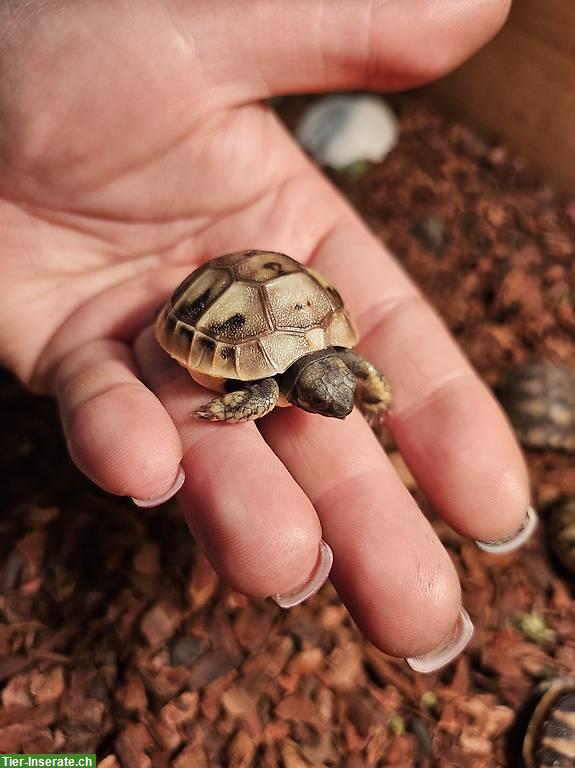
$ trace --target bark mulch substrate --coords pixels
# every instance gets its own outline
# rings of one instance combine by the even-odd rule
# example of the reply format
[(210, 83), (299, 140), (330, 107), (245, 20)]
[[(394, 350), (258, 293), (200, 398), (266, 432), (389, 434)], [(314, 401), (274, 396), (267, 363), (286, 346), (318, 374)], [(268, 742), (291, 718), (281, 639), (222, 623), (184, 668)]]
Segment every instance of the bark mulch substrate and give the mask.
[[(0, 460), (3, 501), (0, 518), (0, 752), (96, 752), (105, 768), (145, 766), (267, 768), (421, 766), (484, 768), (520, 765), (519, 753), (529, 697), (539, 679), (575, 670), (575, 608), (570, 581), (547, 556), (543, 524), (523, 552), (491, 557), (435, 521), (461, 576), (465, 604), (478, 628), (468, 651), (450, 669), (428, 676), (412, 674), (403, 662), (386, 657), (363, 640), (330, 586), (303, 605), (284, 613), (269, 601), (250, 600), (223, 587), (192, 542), (173, 505), (146, 511), (100, 493), (69, 464), (52, 403), (23, 394), (7, 375), (0, 385)], [(536, 356), (575, 367), (575, 206), (561, 203), (500, 146), (488, 145), (464, 127), (447, 122), (417, 103), (401, 103), (401, 142), (384, 163), (338, 175), (337, 180), (439, 310), (486, 382), (494, 386), (509, 366)], [(569, 456), (545, 452), (529, 456), (534, 499), (542, 514), (561, 495), (575, 494), (575, 468)], [(412, 492), (426, 506), (396, 454), (391, 455)]]

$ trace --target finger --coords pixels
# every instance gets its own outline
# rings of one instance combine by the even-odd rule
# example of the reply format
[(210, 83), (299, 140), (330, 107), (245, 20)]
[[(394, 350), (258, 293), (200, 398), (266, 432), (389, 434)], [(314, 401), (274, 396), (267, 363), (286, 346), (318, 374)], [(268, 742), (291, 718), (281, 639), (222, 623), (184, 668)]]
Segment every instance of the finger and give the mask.
[(186, 476), (186, 482), (179, 496), (188, 525), (222, 579), (244, 594), (263, 597), (290, 593), (308, 581), (317, 561), (321, 538), (321, 528), (313, 506), (279, 460), (262, 439), (254, 423), (226, 425), (196, 419), (192, 414), (212, 397), (211, 393), (194, 383), (188, 373), (171, 360), (159, 346), (148, 328), (139, 338), (135, 346), (138, 361), (146, 380), (164, 404), (179, 430), (184, 448), (182, 463)]
[(139, 381), (136, 363), (128, 346), (116, 341), (99, 340), (87, 343), (66, 356), (55, 373), (54, 387), (59, 403), (61, 417), (71, 456), (80, 469), (97, 484), (111, 493), (132, 496), (144, 505), (161, 502), (174, 493), (177, 485), (181, 484), (180, 461), (182, 454), (181, 442), (174, 424), (157, 398)]
[[(358, 349), (389, 377), (393, 395), (393, 409), (389, 421), (395, 439), (421, 488), (448, 522), (461, 533), (483, 541), (495, 540), (514, 534), (524, 522), (529, 501), (527, 472), (521, 453), (500, 408), (475, 373), (433, 309), (424, 301), (411, 282), (365, 227), (340, 202), (340, 222), (323, 241), (309, 263), (339, 286), (363, 337)], [(336, 194), (331, 209), (337, 210)]]
[(242, 24), (233, 27), (234, 45), (229, 46), (230, 22), (213, 25), (211, 4), (209, 18), (198, 4), (179, 5), (178, 25), (193, 42), (203, 61), (208, 63), (211, 82), (222, 87), (232, 101), (251, 100), (281, 93), (297, 93), (338, 89), (397, 89), (410, 87), (440, 76), (459, 65), (494, 35), (503, 23), (509, 10), (510, 0), (423, 0), (377, 3), (354, 0), (310, 3), (304, 0), (282, 4), (279, 15), (277, 3), (253, 0), (243, 5)]
[(438, 646), (455, 624), (461, 604), (460, 588), (453, 564), (431, 527), (399, 479), (370, 429), (356, 410), (343, 422), (304, 413), (295, 407), (272, 414), (260, 424), (266, 439), (314, 504), (321, 521), (324, 537), (334, 552), (332, 579), (340, 595), (364, 633), (380, 648), (396, 656), (411, 656), (425, 653)]

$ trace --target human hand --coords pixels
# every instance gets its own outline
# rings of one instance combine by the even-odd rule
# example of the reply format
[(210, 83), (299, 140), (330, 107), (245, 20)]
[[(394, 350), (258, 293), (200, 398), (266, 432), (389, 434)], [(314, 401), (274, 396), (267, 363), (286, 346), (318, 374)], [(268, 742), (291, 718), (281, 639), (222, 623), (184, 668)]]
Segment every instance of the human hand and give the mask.
[(334, 552), (333, 583), (360, 627), (377, 646), (397, 656), (421, 655), (438, 646), (454, 625), (461, 603), (459, 584), (449, 556), (397, 476), (366, 423), (355, 411), (344, 423), (285, 408), (260, 422), (226, 427), (193, 419), (189, 414), (206, 402), (206, 393), (157, 346), (150, 328), (154, 312), (181, 279), (206, 258), (251, 247), (282, 251), (314, 266), (339, 289), (363, 336), (358, 350), (385, 372), (395, 396), (389, 426), (418, 483), (447, 522), (464, 535), (484, 541), (509, 536), (521, 526), (528, 504), (527, 476), (521, 455), (500, 411), (434, 313), (386, 251), (296, 145), (261, 99), (280, 93), (360, 88), (381, 90), (413, 86), (455, 67), (494, 33), (508, 12), (506, 0), (422, 0), (377, 4), (354, 0), (327, 3), (220, 0), (131, 4), (110, 0), (6, 3), (0, 8), (0, 357), (34, 391), (56, 394), (72, 458), (92, 480), (112, 493), (157, 500), (170, 495), (181, 464), (187, 480), (178, 495), (189, 525), (223, 580), (253, 597), (285, 594), (309, 580), (322, 536)]

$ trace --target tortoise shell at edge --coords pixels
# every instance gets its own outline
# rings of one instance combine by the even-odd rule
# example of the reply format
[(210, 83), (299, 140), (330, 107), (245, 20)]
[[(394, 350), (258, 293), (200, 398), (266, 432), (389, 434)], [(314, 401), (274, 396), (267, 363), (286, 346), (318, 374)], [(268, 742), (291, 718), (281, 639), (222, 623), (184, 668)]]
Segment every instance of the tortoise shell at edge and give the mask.
[(572, 768), (575, 764), (575, 679), (561, 677), (541, 684), (540, 689), (541, 696), (531, 717), (524, 740), (522, 755), (527, 768)]
[(351, 348), (357, 343), (358, 334), (338, 292), (317, 273), (284, 254), (270, 251), (249, 250), (224, 255), (205, 263), (184, 279), (161, 310), (156, 322), (156, 336), (162, 347), (204, 385), (216, 384), (226, 379), (245, 381), (255, 380), (283, 373), (297, 360), (306, 354), (332, 346)]

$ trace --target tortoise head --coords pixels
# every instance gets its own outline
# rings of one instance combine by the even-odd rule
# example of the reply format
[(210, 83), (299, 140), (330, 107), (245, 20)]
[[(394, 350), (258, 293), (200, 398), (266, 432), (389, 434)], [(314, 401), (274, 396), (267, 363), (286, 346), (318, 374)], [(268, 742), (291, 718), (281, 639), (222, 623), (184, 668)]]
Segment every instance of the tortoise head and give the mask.
[(332, 351), (324, 350), (323, 353), (313, 353), (313, 359), (299, 367), (294, 384), (288, 396), (290, 402), (308, 412), (342, 419), (346, 417), (353, 409), (356, 380), (354, 375), (340, 358)]

